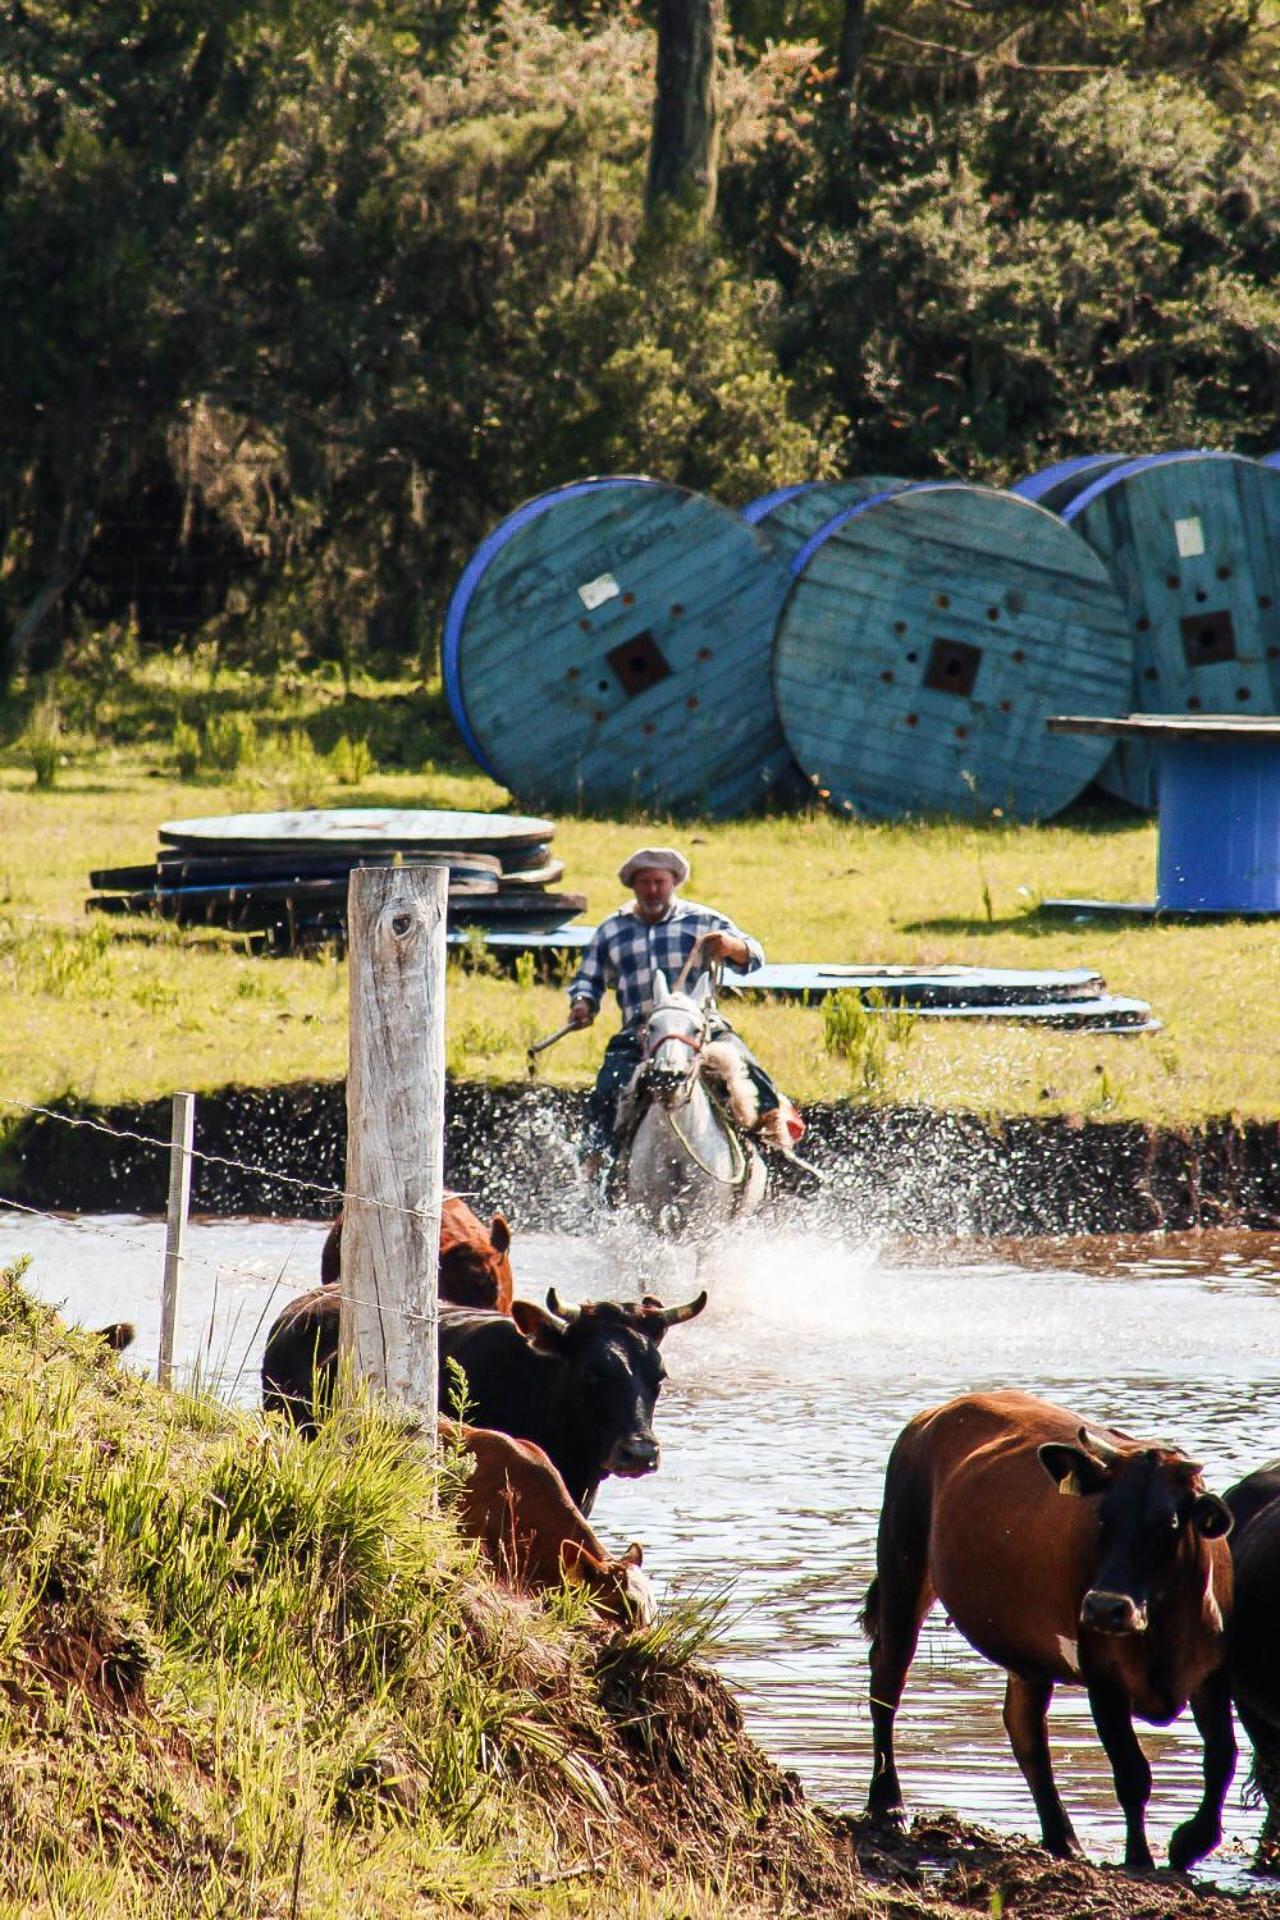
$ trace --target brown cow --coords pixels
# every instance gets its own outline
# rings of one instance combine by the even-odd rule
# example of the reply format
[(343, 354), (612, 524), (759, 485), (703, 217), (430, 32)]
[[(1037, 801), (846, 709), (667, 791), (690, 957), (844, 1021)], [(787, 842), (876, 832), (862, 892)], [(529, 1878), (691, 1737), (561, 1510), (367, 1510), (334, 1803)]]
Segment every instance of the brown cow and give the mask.
[[(509, 1254), (512, 1233), (504, 1216), (495, 1212), (488, 1229), (461, 1196), (447, 1192), (442, 1199), (438, 1288), (440, 1297), (460, 1305), (510, 1312), (514, 1283)], [(333, 1221), (321, 1252), (321, 1284), (337, 1284), (340, 1279), (343, 1212)]]
[(936, 1597), (971, 1646), (1008, 1672), (1003, 1723), (1035, 1802), (1045, 1848), (1061, 1856), (1080, 1851), (1052, 1775), (1045, 1717), (1055, 1684), (1084, 1684), (1126, 1821), (1126, 1868), (1152, 1867), (1143, 1821), (1152, 1773), (1133, 1732), (1132, 1715), (1166, 1725), (1190, 1702), (1204, 1745), (1204, 1791), (1199, 1810), (1171, 1836), (1170, 1864), (1184, 1870), (1219, 1843), (1221, 1801), (1235, 1769), (1235, 1745), (1225, 1667), (1225, 1621), (1231, 1606), (1230, 1512), (1222, 1500), (1204, 1490), (1200, 1469), (1179, 1451), (1083, 1424), (1078, 1416), (1016, 1391), (966, 1396), (917, 1415), (902, 1432), (889, 1459), (877, 1547), (877, 1573), (867, 1595), (861, 1623), (872, 1636), (870, 1693), (875, 1757), (868, 1813), (898, 1820), (903, 1808), (893, 1749), (894, 1718), (925, 1614)]
[(571, 1498), (561, 1476), (537, 1444), (439, 1417), (439, 1430), (444, 1448), (458, 1447), (475, 1461), (459, 1492), (456, 1511), (463, 1532), (480, 1543), (500, 1577), (519, 1588), (547, 1588), (565, 1580), (586, 1587), (598, 1609), (622, 1622), (646, 1624), (653, 1618), (653, 1594), (641, 1569), (642, 1548), (634, 1542), (621, 1557), (611, 1557)]

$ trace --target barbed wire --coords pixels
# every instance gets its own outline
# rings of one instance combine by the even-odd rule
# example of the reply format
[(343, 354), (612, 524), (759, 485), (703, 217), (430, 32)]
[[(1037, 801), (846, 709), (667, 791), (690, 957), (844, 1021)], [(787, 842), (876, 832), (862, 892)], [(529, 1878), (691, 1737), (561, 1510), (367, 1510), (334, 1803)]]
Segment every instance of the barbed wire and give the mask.
[[(350, 1189), (295, 1176), (258, 1164), (192, 1146), (184, 1150), (194, 1160), (229, 1168), (346, 1204), (353, 1200), (385, 1212), (410, 1218), (420, 1218), (421, 1209), (404, 1206), (354, 1192)], [(114, 1138), (147, 1146), (168, 1156), (173, 1142), (84, 1116), (67, 1114), (40, 1104), (20, 1100), (10, 1095), (0, 1094), (0, 1106), (42, 1117), (75, 1128), (83, 1128)], [(476, 1197), (456, 1189), (447, 1189), (456, 1198)]]

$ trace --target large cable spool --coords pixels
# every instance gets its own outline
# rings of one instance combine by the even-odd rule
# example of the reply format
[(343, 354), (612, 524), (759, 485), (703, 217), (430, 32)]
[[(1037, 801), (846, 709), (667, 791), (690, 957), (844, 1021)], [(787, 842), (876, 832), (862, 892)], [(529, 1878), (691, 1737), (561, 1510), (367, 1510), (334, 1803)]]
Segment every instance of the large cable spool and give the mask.
[(489, 534), (465, 569), (447, 610), (443, 654), (446, 695), (462, 736), (480, 764), (526, 804), (734, 816), (749, 811), (795, 776), (772, 703), (768, 666), (774, 622), (785, 588), (785, 568), (765, 536), (731, 510), (690, 490), (639, 476), (593, 478), (548, 492), (524, 504)]
[[(1194, 450), (1143, 457), (1122, 463), (1091, 480), (1062, 510), (1064, 519), (1107, 565), (1123, 600), (1134, 647), (1135, 673), (1131, 710), (1148, 713), (1274, 715), (1280, 702), (1280, 471), (1242, 455)], [(1121, 741), (1100, 777), (1106, 788), (1148, 810), (1155, 805), (1154, 761), (1150, 748), (1138, 741)]]
[(1088, 485), (1103, 474), (1128, 461), (1132, 457), (1124, 454), (1090, 454), (1061, 461), (1017, 481), (1009, 491), (1058, 513)]
[(1132, 651), (1119, 597), (1100, 561), (1051, 512), (1006, 492), (958, 483), (924, 483), (850, 507), (819, 529), (792, 561), (793, 583), (779, 622), (774, 649), (774, 687), (782, 728), (797, 760), (819, 791), (848, 811), (883, 818), (919, 813), (984, 814), (998, 808), (1013, 818), (1046, 818), (1070, 803), (1093, 778), (1109, 752), (1108, 741), (1047, 733), (1045, 719), (1063, 710), (1110, 715), (1122, 710), (1132, 673)]
[(843, 480), (792, 484), (759, 497), (742, 509), (742, 519), (761, 527), (768, 535), (775, 549), (789, 560), (833, 516), (848, 507), (862, 504), (872, 498), (902, 490), (913, 483), (897, 477), (876, 475)]

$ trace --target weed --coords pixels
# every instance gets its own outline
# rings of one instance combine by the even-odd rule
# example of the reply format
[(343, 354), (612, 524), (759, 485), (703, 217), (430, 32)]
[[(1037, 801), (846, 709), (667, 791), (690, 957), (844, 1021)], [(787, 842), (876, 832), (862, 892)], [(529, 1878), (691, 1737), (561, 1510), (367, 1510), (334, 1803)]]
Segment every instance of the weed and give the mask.
[(529, 992), (535, 983), (537, 964), (535, 953), (525, 952), (518, 955), (515, 962), (515, 978), (517, 986), (521, 992)]
[(67, 763), (61, 713), (57, 705), (48, 699), (39, 703), (33, 711), (24, 734), (23, 743), (34, 773), (35, 787), (46, 790), (54, 787), (60, 767)]
[(829, 997), (823, 1002), (824, 1042), (827, 1052), (847, 1063), (861, 1092), (871, 1098), (885, 1091), (890, 1075), (890, 1048), (905, 1051), (914, 1037), (918, 1018), (908, 1009), (890, 1004), (881, 989), (872, 989), (864, 996), (853, 990), (843, 990)]
[(366, 740), (362, 738), (352, 739), (344, 732), (335, 743), (328, 757), (331, 775), (339, 785), (358, 787), (374, 770), (374, 757)]
[(201, 765), (223, 773), (233, 773), (254, 761), (258, 751), (258, 736), (254, 721), (248, 715), (234, 710), (211, 714), (204, 723), (201, 751)]
[(171, 744), (174, 763), (180, 777), (189, 780), (195, 777), (201, 761), (201, 741), (197, 729), (184, 721), (180, 720), (174, 724)]

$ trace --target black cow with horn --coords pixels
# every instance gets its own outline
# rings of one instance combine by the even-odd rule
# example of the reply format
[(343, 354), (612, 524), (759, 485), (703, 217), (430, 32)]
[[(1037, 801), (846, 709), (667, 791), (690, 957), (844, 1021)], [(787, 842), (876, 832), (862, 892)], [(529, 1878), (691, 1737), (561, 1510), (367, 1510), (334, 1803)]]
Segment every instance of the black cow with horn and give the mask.
[[(547, 1311), (530, 1301), (514, 1300), (510, 1315), (441, 1303), (439, 1315), (440, 1409), (452, 1412), (451, 1360), (466, 1378), (465, 1418), (472, 1424), (536, 1443), (548, 1454), (582, 1513), (589, 1515), (601, 1481), (607, 1476), (640, 1477), (657, 1469), (660, 1451), (651, 1423), (666, 1370), (659, 1349), (668, 1328), (694, 1318), (706, 1306), (706, 1291), (684, 1306), (666, 1307), (651, 1295), (637, 1303), (591, 1302), (577, 1307), (561, 1305), (553, 1287), (547, 1294)], [(332, 1389), (337, 1357), (339, 1300), (333, 1288), (321, 1288), (293, 1302), (281, 1313), (268, 1335), (262, 1373), (265, 1409), (285, 1411), (303, 1427), (313, 1427), (316, 1407)]]

